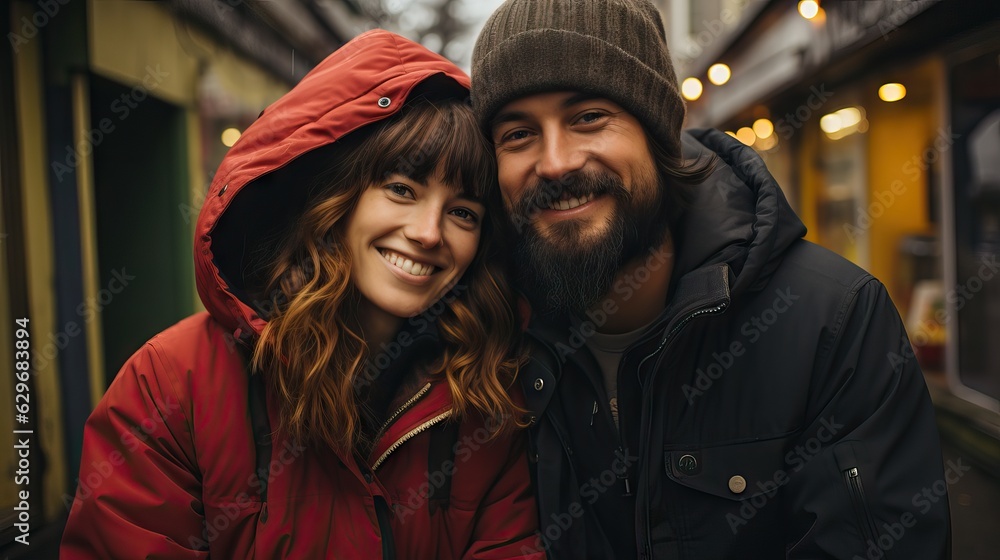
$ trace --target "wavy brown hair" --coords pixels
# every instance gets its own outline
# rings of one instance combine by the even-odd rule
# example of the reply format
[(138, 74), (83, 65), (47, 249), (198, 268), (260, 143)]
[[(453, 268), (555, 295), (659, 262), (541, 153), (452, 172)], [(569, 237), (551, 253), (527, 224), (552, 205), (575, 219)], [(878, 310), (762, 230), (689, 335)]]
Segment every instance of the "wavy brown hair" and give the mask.
[(364, 442), (358, 385), (365, 383), (365, 364), (372, 354), (354, 319), (360, 297), (352, 283), (349, 249), (340, 240), (344, 225), (363, 191), (398, 173), (422, 183), (438, 172), (443, 182), (461, 189), (464, 195), (483, 201), (486, 207), (477, 254), (459, 283), (464, 288), (436, 319), (442, 352), (428, 367), (430, 374), (444, 377), (450, 387), (455, 420), (479, 413), (500, 434), (524, 426), (523, 412), (507, 394), (521, 362), (513, 297), (494, 244), (496, 218), (502, 213), (494, 158), (490, 146), (480, 133), (470, 107), (460, 100), (409, 100), (397, 116), (352, 134), (353, 140), (334, 148), (328, 170), (322, 174), (305, 210), (274, 259), (266, 291), (272, 311), (253, 351), (253, 368), (263, 374), (280, 404), (280, 429), (304, 444), (325, 444), (345, 454)]

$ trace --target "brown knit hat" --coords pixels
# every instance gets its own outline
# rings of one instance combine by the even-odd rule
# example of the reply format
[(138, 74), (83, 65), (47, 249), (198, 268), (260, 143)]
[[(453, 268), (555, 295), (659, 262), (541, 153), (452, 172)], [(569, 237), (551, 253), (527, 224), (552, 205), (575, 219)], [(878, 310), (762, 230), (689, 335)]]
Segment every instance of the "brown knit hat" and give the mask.
[(614, 101), (631, 113), (672, 153), (680, 154), (680, 132), (685, 110), (668, 50), (660, 14), (649, 0), (508, 0), (492, 14), (478, 38), (473, 52), (471, 97), (474, 110), (484, 130), (489, 131), (491, 120), (504, 105), (515, 99), (534, 94), (561, 90), (591, 93)]

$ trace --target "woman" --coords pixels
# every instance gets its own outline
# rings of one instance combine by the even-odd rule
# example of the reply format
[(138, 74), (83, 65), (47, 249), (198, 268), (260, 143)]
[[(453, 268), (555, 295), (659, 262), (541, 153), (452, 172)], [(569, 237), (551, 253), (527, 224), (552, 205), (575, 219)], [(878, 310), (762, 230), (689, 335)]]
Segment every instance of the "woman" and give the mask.
[(79, 486), (62, 543), (62, 558), (505, 558), (542, 556), (530, 550), (537, 521), (519, 429), (521, 412), (507, 393), (518, 363), (509, 355), (516, 329), (508, 292), (489, 244), (499, 203), (491, 154), (465, 101), (469, 79), (450, 62), (394, 34), (374, 30), (355, 39), (324, 61), (249, 127), (221, 164), (198, 220), (195, 251), (199, 292), (206, 309), (155, 336), (127, 362), (86, 424)]

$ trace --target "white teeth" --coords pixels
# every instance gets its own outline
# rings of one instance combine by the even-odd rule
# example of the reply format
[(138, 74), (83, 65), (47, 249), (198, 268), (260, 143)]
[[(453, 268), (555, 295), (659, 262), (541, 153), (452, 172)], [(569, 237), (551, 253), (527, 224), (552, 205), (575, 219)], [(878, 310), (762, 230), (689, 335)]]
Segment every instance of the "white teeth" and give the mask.
[(563, 210), (569, 210), (580, 206), (591, 201), (596, 197), (592, 194), (589, 194), (581, 198), (575, 197), (567, 199), (562, 199), (552, 202), (551, 207), (552, 209)]
[(380, 250), (381, 254), (389, 263), (414, 276), (428, 276), (434, 272), (435, 268), (433, 265), (412, 262), (413, 261), (395, 253), (385, 250)]

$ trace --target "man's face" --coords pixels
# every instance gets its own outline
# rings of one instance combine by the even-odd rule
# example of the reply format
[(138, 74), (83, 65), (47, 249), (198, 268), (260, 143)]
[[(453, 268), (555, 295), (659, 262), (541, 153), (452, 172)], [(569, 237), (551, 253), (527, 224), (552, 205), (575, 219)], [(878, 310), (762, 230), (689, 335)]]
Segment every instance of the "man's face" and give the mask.
[(637, 119), (611, 100), (567, 92), (531, 95), (508, 103), (498, 113), (491, 130), (496, 149), (500, 185), (508, 214), (518, 236), (515, 254), (520, 271), (519, 285), (542, 310), (581, 314), (610, 290), (615, 276), (624, 263), (653, 246), (661, 244), (667, 229), (662, 207), (662, 191), (645, 132)]

